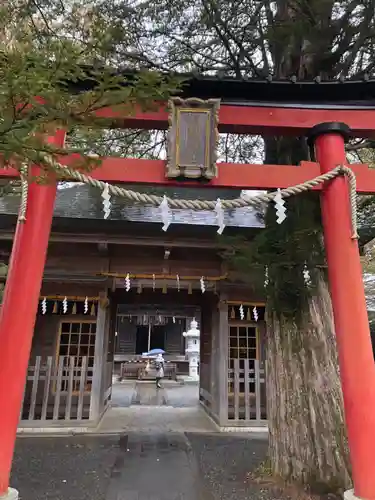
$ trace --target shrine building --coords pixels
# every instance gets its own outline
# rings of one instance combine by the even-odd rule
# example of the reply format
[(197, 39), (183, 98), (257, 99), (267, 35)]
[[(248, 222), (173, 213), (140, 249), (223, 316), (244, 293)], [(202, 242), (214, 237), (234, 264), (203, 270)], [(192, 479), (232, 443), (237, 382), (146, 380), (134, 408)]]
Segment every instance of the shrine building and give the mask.
[[(131, 206), (119, 198), (113, 199), (110, 217), (104, 221), (100, 192), (82, 184), (73, 184), (58, 190), (55, 206), (54, 218), (33, 341), (20, 427), (57, 425), (88, 425), (97, 423), (110, 403), (113, 372), (119, 373), (121, 364), (139, 359), (141, 354), (153, 348), (163, 348), (166, 352), (165, 360), (177, 365), (177, 374), (187, 372), (183, 332), (188, 330), (192, 318), (197, 318), (201, 332), (200, 377), (200, 402), (221, 425), (249, 425), (253, 421), (258, 425), (265, 421), (265, 404), (263, 360), (264, 332), (264, 291), (239, 280), (228, 274), (226, 262), (220, 255), (226, 248), (217, 238), (215, 220), (210, 212), (174, 211), (175, 221), (165, 234), (162, 230), (158, 210), (148, 206)], [(19, 205), (18, 196), (10, 195), (0, 199), (0, 246), (1, 258), (6, 261), (11, 253), (12, 236)], [(258, 215), (251, 207), (233, 210), (227, 219), (226, 234), (243, 234), (250, 239), (264, 227)], [(57, 368), (60, 378), (46, 393), (46, 379)], [(202, 189), (201, 197), (216, 199), (219, 190)], [(181, 197), (182, 188), (162, 190), (170, 197)], [(126, 291), (126, 275), (130, 279), (130, 290)], [(81, 373), (85, 380), (85, 387), (80, 387)], [(240, 194), (227, 190), (226, 197)], [(83, 358), (87, 358), (87, 366), (82, 366)], [(191, 198), (197, 195), (190, 189)], [(150, 327), (150, 346), (147, 340)]]

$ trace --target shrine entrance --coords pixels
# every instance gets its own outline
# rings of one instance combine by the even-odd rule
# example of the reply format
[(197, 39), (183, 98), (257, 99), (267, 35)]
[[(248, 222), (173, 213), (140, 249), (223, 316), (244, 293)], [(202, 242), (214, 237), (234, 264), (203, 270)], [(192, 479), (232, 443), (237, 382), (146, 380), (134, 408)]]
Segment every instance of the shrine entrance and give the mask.
[[(159, 406), (175, 408), (197, 407), (199, 403), (199, 380), (189, 381), (189, 361), (186, 350), (187, 346), (184, 332), (188, 331), (192, 320), (196, 317), (201, 325), (202, 310), (201, 295), (196, 290), (191, 300), (195, 305), (187, 305), (188, 295), (186, 289), (175, 293), (170, 290), (166, 294), (155, 285), (155, 291), (147, 290), (148, 283), (152, 288), (152, 283), (144, 282), (142, 294), (116, 293), (112, 298), (120, 302), (117, 306), (111, 402), (111, 407)], [(156, 386), (156, 372), (153, 357), (145, 354), (154, 348), (164, 350), (164, 376), (159, 390)], [(211, 292), (207, 292), (208, 298)], [(127, 303), (123, 303), (126, 298)]]
[[(179, 407), (197, 406), (199, 402), (199, 381), (186, 385), (187, 378), (189, 374), (189, 363), (186, 353), (186, 343), (183, 333), (188, 330), (191, 321), (195, 316), (200, 320), (200, 308), (192, 306), (190, 308), (181, 304), (166, 304), (160, 303), (160, 291), (153, 294), (155, 303), (151, 304), (118, 304), (117, 308), (111, 402), (112, 407), (150, 406)], [(152, 349), (164, 350), (164, 377), (161, 383), (161, 390), (156, 387), (156, 370), (153, 362), (154, 358), (146, 355)]]
[(148, 326), (137, 326), (136, 333), (136, 345), (135, 354), (139, 355), (150, 350), (156, 349), (160, 349), (165, 350), (165, 333), (164, 329), (162, 325), (150, 325)]
[(200, 307), (182, 307), (178, 304), (172, 304), (167, 308), (161, 304), (146, 304), (137, 306), (133, 306), (128, 304), (118, 304), (117, 309), (115, 340), (115, 362), (127, 358), (134, 356), (139, 356), (153, 349), (162, 349), (169, 355), (185, 356), (185, 340), (182, 333), (188, 330), (192, 317), (200, 317)]

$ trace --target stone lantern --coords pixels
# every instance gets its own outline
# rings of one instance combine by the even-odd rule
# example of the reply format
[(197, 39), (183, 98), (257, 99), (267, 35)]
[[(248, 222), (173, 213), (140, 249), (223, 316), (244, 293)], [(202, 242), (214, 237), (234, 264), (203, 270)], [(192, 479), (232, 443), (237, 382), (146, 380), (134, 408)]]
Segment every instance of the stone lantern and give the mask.
[(198, 325), (197, 320), (193, 319), (190, 324), (190, 328), (187, 332), (183, 332), (183, 336), (187, 339), (187, 343), (185, 351), (187, 357), (189, 361), (189, 380), (199, 382), (198, 368), (200, 349), (200, 330), (196, 328)]

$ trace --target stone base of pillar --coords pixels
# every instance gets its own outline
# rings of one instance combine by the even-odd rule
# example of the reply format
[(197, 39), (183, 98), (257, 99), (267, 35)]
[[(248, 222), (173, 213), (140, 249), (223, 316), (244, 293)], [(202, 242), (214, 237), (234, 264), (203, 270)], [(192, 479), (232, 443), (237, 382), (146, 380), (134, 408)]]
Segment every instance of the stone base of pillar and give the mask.
[(186, 375), (182, 375), (177, 378), (187, 384), (189, 383), (193, 384), (198, 385), (200, 380), (199, 377), (199, 376), (194, 377)]
[(17, 490), (12, 488), (8, 488), (8, 492), (4, 495), (0, 495), (0, 500), (18, 500), (19, 498), (19, 494)]
[(352, 489), (344, 492), (344, 500), (362, 500), (359, 497), (355, 496), (354, 491), (354, 489)]

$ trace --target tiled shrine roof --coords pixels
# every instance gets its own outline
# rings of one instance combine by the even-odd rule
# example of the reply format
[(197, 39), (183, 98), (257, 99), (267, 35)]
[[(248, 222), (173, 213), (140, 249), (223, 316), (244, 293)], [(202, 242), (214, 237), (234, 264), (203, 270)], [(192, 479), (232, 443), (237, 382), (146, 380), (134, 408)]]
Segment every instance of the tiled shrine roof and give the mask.
[[(241, 79), (218, 72), (217, 74), (203, 75), (198, 73), (190, 74), (178, 74), (182, 79), (183, 83), (178, 95), (185, 98), (196, 97), (203, 99), (214, 98), (221, 98), (221, 104), (277, 106), (319, 108), (374, 108), (375, 90), (375, 79), (366, 73), (355, 79), (338, 79), (324, 80), (318, 76), (313, 80), (299, 80), (293, 75), (286, 79), (278, 80), (271, 75), (265, 75), (261, 78), (249, 78), (245, 76)], [(70, 84), (72, 92), (86, 90), (92, 87), (92, 79), (88, 78), (87, 81), (74, 82)], [(123, 70), (120, 74), (124, 76), (124, 85), (133, 78), (137, 73), (131, 70)], [(87, 68), (88, 76), (91, 70)]]
[[(61, 187), (58, 191), (54, 213), (55, 218), (103, 220), (102, 200), (100, 191), (87, 185), (69, 183)], [(128, 200), (113, 196), (111, 200), (112, 205), (109, 219), (115, 221), (154, 223), (161, 224), (161, 217), (159, 207), (136, 205)], [(172, 198), (202, 199), (235, 198), (241, 195), (239, 191), (208, 188), (193, 189), (189, 188), (168, 188), (137, 186), (128, 186), (129, 188), (162, 196), (164, 194)], [(228, 227), (249, 228), (264, 228), (261, 214), (250, 207), (246, 208), (232, 209), (225, 210), (225, 222)], [(173, 210), (173, 224), (209, 226), (217, 226), (215, 215), (213, 211)], [(20, 200), (17, 195), (7, 195), (0, 199), (0, 214), (6, 215), (17, 214)]]

